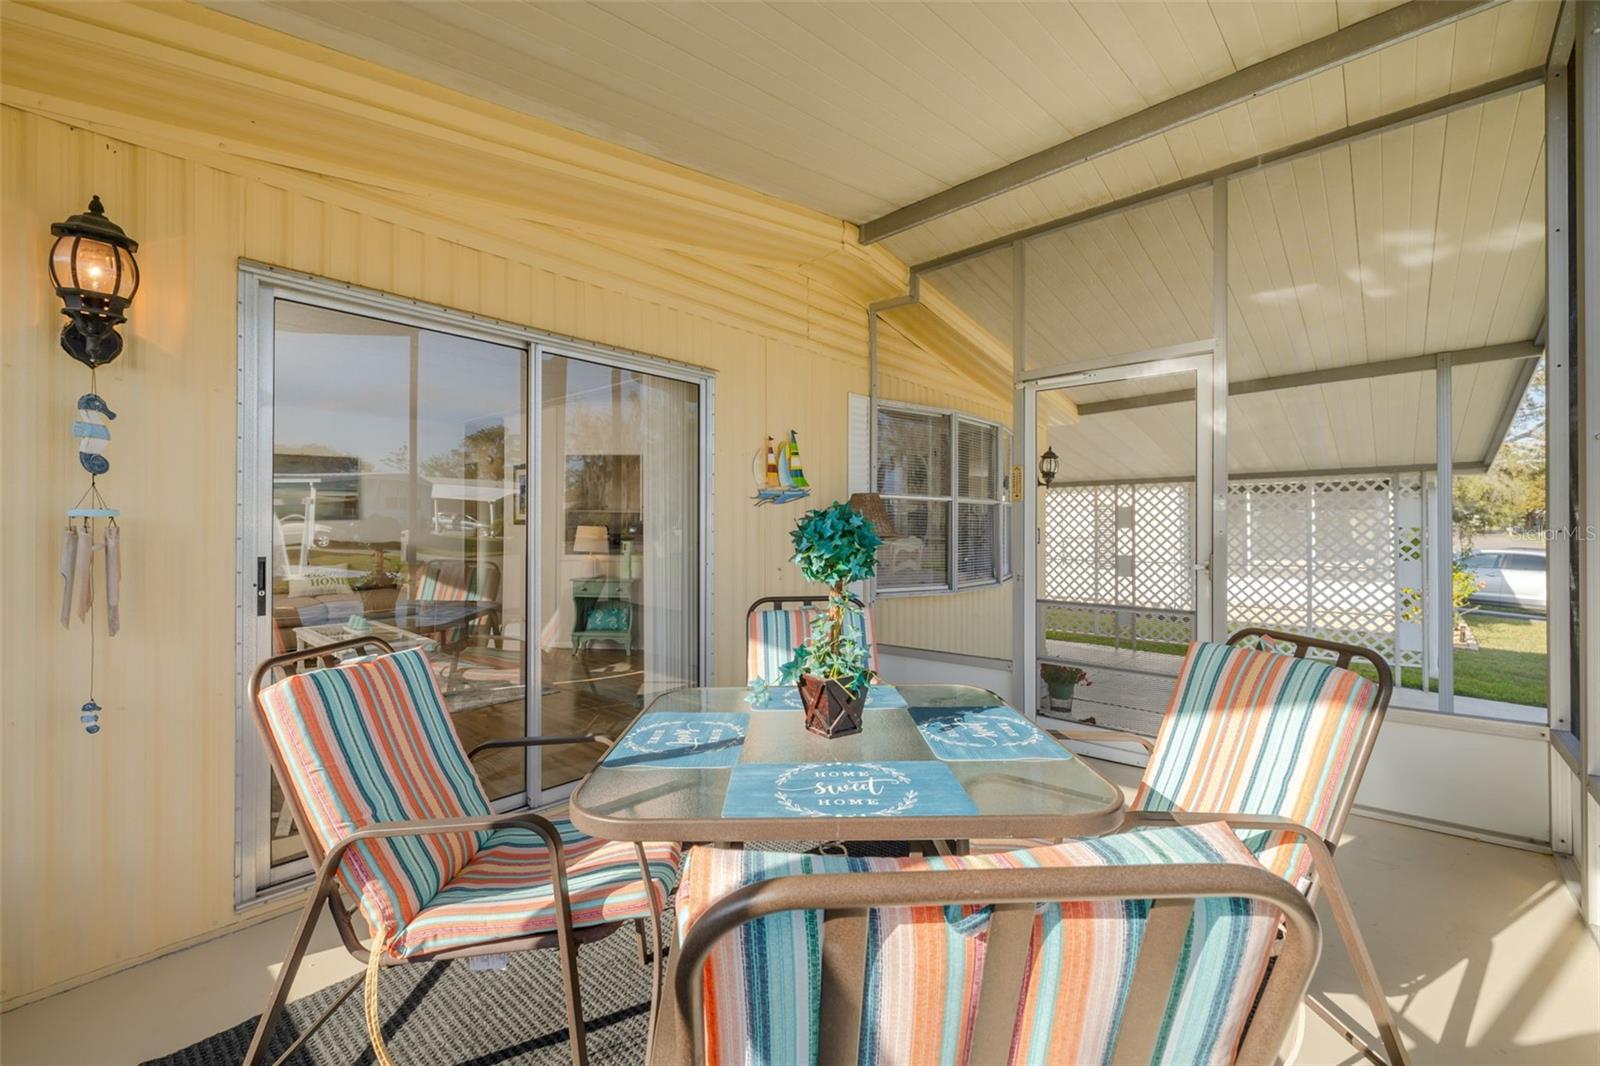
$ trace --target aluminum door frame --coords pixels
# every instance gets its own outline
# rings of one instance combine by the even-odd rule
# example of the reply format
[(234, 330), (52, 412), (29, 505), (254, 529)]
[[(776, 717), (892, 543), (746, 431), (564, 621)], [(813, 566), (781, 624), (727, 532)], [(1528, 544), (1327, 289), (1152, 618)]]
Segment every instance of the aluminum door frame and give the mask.
[[(1018, 437), (1022, 454), (1031, 458), (1039, 453), (1038, 406), (1041, 394), (1075, 386), (1132, 380), (1181, 373), (1194, 373), (1195, 398), (1195, 527), (1194, 534), (1196, 639), (1209, 640), (1225, 630), (1225, 588), (1227, 488), (1225, 469), (1225, 421), (1218, 417), (1218, 352), (1210, 340), (1114, 358), (1071, 369), (1058, 368), (1032, 374), (1017, 387)], [(1024, 564), (1017, 586), (1015, 655), (1018, 665), (1017, 706), (1031, 717), (1038, 712), (1040, 634), (1035, 606), (1040, 596), (1038, 549), (1042, 536), (1038, 515), (1039, 487), (1031, 468), (1024, 468), (1022, 510), (1028, 521), (1014, 525), (1035, 532), (1031, 544), (1023, 534), (1018, 560)]]

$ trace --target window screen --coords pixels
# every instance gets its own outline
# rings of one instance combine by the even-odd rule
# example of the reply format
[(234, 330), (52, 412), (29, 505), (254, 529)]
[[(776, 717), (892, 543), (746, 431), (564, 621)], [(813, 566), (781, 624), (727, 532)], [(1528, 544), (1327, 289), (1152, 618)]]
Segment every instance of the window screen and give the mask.
[(996, 425), (966, 418), (954, 412), (907, 408), (879, 402), (876, 482), (895, 527), (879, 551), (877, 584), (879, 591), (938, 591), (995, 582), (1010, 576), (1008, 494), (1010, 434)]
[(889, 409), (880, 404), (878, 416), (878, 490), (881, 495), (926, 498), (948, 498), (950, 479), (950, 419), (947, 415)]

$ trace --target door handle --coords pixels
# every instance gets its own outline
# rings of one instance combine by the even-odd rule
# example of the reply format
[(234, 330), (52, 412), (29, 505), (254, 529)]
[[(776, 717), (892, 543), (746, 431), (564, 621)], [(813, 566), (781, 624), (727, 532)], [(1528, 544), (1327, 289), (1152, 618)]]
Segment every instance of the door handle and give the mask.
[(255, 595), (256, 613), (258, 617), (265, 616), (267, 612), (267, 560), (265, 556), (259, 556), (256, 561), (256, 572)]

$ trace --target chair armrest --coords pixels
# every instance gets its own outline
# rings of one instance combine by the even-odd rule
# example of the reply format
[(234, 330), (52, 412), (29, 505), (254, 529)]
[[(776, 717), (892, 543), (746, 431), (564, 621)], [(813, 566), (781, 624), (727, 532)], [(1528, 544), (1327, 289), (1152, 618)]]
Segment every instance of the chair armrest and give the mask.
[(532, 830), (544, 839), (556, 861), (556, 870), (560, 873), (561, 834), (554, 824), (542, 816), (525, 811), (449, 819), (385, 822), (368, 826), (338, 840), (328, 851), (319, 868), (318, 885), (330, 881), (346, 851), (356, 844), (371, 840), (411, 836), (439, 836), (480, 832), (508, 826), (519, 826)]
[[(1169, 811), (1126, 811), (1120, 831), (1139, 825), (1191, 824), (1221, 821), (1236, 829), (1254, 829), (1289, 833), (1301, 838), (1312, 858), (1312, 881), (1305, 895), (1313, 900), (1319, 889), (1326, 892), (1328, 903), (1347, 951), (1355, 965), (1358, 982), (1378, 1024), (1390, 1066), (1407, 1066), (1409, 1058), (1388, 1010), (1370, 954), (1361, 935), (1354, 910), (1333, 858), (1334, 844), (1307, 826), (1279, 816), (1209, 812)], [(1369, 1057), (1377, 1059), (1367, 1047)]]
[(478, 744), (466, 753), (469, 761), (482, 751), (494, 749), (515, 748), (522, 748), (593, 742), (608, 745), (614, 744), (614, 739), (602, 734), (586, 734), (581, 735), (547, 736), (532, 736), (517, 738), (494, 739)]
[(1150, 738), (1128, 732), (1105, 730), (1083, 731), (1064, 731), (1052, 729), (1044, 730), (1056, 739), (1087, 743), (1135, 743), (1143, 747), (1147, 753), (1153, 753), (1154, 745)]
[(1287, 833), (1301, 838), (1311, 855), (1313, 883), (1331, 883), (1337, 887), (1339, 880), (1332, 853), (1336, 845), (1305, 825), (1281, 816), (1219, 812), (1167, 811), (1140, 811), (1124, 811), (1124, 820), (1118, 832), (1141, 825), (1191, 825), (1222, 821), (1235, 830), (1258, 830)]
[(486, 645), (495, 642), (507, 642), (517, 644), (525, 644), (525, 638), (502, 634), (470, 634), (459, 643), (463, 646), (471, 644), (482, 643)]
[(1199, 812), (1183, 810), (1156, 811), (1150, 810), (1130, 810), (1125, 813), (1125, 825), (1192, 825), (1223, 821), (1235, 829), (1257, 829), (1289, 833), (1305, 838), (1315, 854), (1319, 844), (1323, 850), (1330, 850), (1333, 846), (1308, 826), (1280, 816), (1252, 814), (1240, 812)]

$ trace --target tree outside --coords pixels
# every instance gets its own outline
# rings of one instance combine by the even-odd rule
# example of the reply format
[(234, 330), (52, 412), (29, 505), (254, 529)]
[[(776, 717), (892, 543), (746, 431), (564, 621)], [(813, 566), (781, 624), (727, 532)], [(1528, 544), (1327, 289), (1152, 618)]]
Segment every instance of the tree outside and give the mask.
[(1457, 552), (1471, 551), (1477, 539), (1485, 534), (1536, 535), (1543, 533), (1547, 522), (1545, 413), (1546, 405), (1546, 361), (1541, 357), (1490, 469), (1484, 473), (1454, 478), (1453, 495), (1454, 530)]

